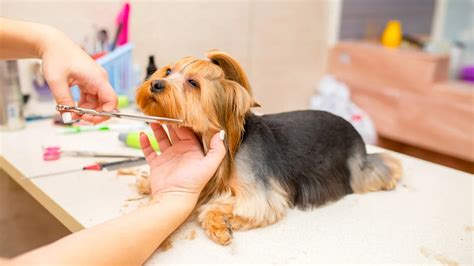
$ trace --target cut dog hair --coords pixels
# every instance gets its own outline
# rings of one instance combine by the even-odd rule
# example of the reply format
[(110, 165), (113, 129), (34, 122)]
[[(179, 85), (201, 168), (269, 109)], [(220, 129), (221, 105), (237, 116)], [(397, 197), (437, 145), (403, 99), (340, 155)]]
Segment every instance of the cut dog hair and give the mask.
[(226, 53), (213, 50), (207, 53), (207, 59), (186, 57), (174, 64), (162, 67), (137, 89), (136, 101), (141, 110), (148, 115), (178, 118), (185, 120), (185, 126), (192, 128), (201, 141), (204, 152), (208, 151), (211, 138), (223, 128), (226, 133), (225, 145), (228, 153), (213, 177), (203, 190), (197, 207), (198, 219), (208, 236), (217, 243), (225, 245), (232, 242), (232, 230), (243, 230), (270, 225), (281, 219), (288, 208), (310, 209), (338, 199), (348, 194), (394, 189), (402, 173), (399, 161), (386, 153), (367, 154), (363, 140), (351, 124), (339, 117), (323, 111), (299, 111), (257, 116), (250, 109), (259, 105), (254, 98), (247, 76), (238, 62)]

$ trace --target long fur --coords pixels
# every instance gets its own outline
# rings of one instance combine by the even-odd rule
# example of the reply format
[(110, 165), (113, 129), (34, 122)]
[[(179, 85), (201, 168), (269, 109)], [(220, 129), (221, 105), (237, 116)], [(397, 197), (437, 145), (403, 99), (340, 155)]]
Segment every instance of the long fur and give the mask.
[[(161, 68), (137, 90), (137, 103), (145, 114), (171, 117), (183, 119), (186, 125), (192, 128), (201, 139), (204, 151), (207, 152), (212, 136), (223, 128), (226, 132), (225, 144), (228, 154), (200, 195), (198, 218), (209, 237), (220, 244), (229, 244), (232, 238), (232, 230), (244, 230), (274, 223), (283, 217), (288, 208), (295, 207), (302, 209), (313, 208), (338, 199), (353, 192), (360, 193), (371, 191), (393, 189), (401, 175), (401, 165), (396, 159), (386, 154), (368, 155), (361, 137), (348, 121), (329, 113), (318, 111), (299, 111), (260, 116), (254, 115), (250, 108), (260, 106), (254, 99), (248, 78), (239, 63), (228, 54), (214, 50), (207, 53), (208, 60), (187, 57), (174, 64)], [(152, 80), (162, 80), (165, 84), (164, 90), (158, 93), (150, 91)], [(200, 85), (196, 87), (190, 85), (191, 79)]]

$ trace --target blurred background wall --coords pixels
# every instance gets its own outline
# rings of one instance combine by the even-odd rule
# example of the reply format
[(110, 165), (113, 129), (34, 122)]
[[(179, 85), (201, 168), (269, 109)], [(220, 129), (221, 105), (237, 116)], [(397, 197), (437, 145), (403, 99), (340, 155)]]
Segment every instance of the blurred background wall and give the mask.
[[(324, 0), (282, 1), (170, 1), (141, 1), (131, 0), (130, 38), (135, 47), (133, 52), (135, 61), (143, 70), (146, 66), (148, 55), (155, 55), (158, 65), (170, 63), (184, 56), (191, 55), (203, 57), (207, 50), (215, 48), (228, 52), (239, 60), (248, 73), (258, 100), (262, 107), (259, 111), (267, 113), (307, 108), (309, 99), (319, 78), (323, 74), (329, 40), (332, 35), (329, 17), (338, 1)], [(87, 46), (98, 28), (107, 28), (110, 34), (114, 32), (114, 19), (124, 1), (23, 1), (3, 0), (1, 6), (1, 16), (48, 24), (58, 28), (79, 44)]]
[(401, 22), (403, 26), (403, 31), (412, 34), (428, 36), (431, 31), (436, 1), (434, 0), (344, 0), (341, 11), (341, 26), (340, 39), (372, 39), (379, 38), (385, 26), (386, 22), (395, 18)]

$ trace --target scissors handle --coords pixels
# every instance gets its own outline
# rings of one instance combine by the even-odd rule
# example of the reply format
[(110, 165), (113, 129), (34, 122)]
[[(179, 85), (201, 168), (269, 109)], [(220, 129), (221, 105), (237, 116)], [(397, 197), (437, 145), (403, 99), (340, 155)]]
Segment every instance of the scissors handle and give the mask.
[(117, 112), (106, 112), (102, 111), (102, 112), (91, 109), (89, 109), (78, 107), (74, 107), (63, 105), (56, 105), (56, 110), (59, 111), (74, 112), (80, 114), (87, 114), (95, 116), (103, 116), (121, 118), (135, 120), (143, 121), (153, 123), (169, 124), (173, 123), (175, 124), (179, 124), (183, 123), (183, 120), (170, 118), (153, 116), (139, 115), (129, 114)]

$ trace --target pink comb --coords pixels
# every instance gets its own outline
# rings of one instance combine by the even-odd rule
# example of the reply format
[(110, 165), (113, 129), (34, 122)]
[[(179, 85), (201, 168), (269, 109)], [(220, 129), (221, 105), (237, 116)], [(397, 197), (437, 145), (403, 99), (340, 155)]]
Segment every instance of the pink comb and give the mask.
[(128, 25), (129, 19), (130, 5), (129, 3), (125, 3), (117, 17), (116, 21), (118, 28), (121, 24), (121, 29), (119, 35), (118, 34), (117, 44), (115, 45), (119, 46), (128, 43)]

